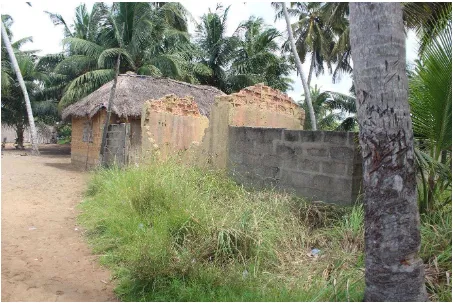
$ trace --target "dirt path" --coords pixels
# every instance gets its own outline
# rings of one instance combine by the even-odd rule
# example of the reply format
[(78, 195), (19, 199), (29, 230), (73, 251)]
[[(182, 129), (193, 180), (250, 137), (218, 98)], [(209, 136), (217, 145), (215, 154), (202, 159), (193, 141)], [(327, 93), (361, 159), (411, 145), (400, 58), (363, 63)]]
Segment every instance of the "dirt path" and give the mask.
[(96, 259), (85, 242), (76, 221), (77, 211), (75, 207), (81, 200), (88, 174), (77, 170), (71, 166), (68, 146), (46, 145), (42, 147), (42, 155), (37, 157), (20, 155), (22, 151), (4, 150), (2, 157), (1, 195), (2, 199), (1, 264), (1, 301), (109, 301), (116, 300), (112, 290), (113, 286), (109, 279), (110, 273), (99, 266)]

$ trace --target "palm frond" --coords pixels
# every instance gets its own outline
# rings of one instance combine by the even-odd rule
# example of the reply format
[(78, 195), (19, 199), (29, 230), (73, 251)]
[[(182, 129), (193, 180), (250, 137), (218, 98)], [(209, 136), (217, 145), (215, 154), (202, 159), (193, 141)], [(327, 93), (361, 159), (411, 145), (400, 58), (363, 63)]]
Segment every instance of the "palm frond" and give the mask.
[(101, 46), (93, 42), (84, 39), (71, 37), (66, 37), (68, 38), (63, 39), (63, 44), (66, 45), (73, 54), (84, 55), (93, 57), (97, 57), (104, 51), (104, 47)]
[(99, 87), (113, 79), (114, 75), (114, 71), (111, 69), (100, 69), (98, 70), (90, 71), (78, 77), (72, 81), (64, 93), (62, 98), (59, 103), (59, 107), (63, 108), (77, 101), (99, 88)]
[(417, 66), (410, 80), (409, 85), (410, 90), (409, 97), (411, 109), (414, 133), (417, 138), (422, 138), (430, 140), (435, 151), (434, 157), (439, 157), (439, 153), (443, 150), (451, 148), (452, 138), (452, 31), (451, 26), (447, 26), (441, 34), (434, 39), (426, 48), (422, 55), (422, 65)]
[(106, 59), (111, 58), (111, 59), (120, 55), (123, 61), (125, 62), (135, 71), (136, 67), (133, 60), (130, 55), (125, 49), (121, 48), (111, 48), (105, 50), (99, 55), (98, 60), (98, 68), (104, 68), (106, 67), (105, 63)]

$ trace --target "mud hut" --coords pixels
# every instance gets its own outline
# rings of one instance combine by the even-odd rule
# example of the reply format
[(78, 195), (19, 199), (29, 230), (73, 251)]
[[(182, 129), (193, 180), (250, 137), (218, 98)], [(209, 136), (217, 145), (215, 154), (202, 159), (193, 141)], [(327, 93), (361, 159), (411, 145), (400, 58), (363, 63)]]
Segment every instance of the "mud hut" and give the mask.
[[(120, 138), (122, 131), (124, 136), (123, 140), (128, 143), (121, 146), (128, 146), (128, 150), (121, 151), (127, 162), (136, 162), (141, 154), (141, 115), (144, 103), (148, 100), (157, 100), (167, 95), (173, 94), (181, 98), (189, 96), (194, 99), (201, 115), (209, 117), (211, 105), (215, 102), (215, 96), (226, 95), (221, 91), (211, 86), (195, 85), (166, 78), (161, 78), (131, 74), (121, 74), (118, 78), (117, 88), (113, 103), (109, 130), (111, 139), (115, 137), (115, 129), (119, 130)], [(64, 120), (71, 119), (72, 125), (71, 159), (74, 164), (87, 168), (99, 164), (99, 155), (105, 118), (107, 113), (108, 100), (113, 81), (110, 81), (91, 94), (64, 109), (62, 115)]]

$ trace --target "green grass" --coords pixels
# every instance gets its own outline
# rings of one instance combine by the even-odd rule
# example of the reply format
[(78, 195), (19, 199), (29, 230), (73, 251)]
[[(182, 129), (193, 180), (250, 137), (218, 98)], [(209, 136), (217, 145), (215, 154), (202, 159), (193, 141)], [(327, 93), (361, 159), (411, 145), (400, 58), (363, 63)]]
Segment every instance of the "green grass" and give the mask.
[[(364, 284), (363, 275), (363, 212), (361, 207), (341, 208), (326, 205), (310, 204), (294, 196), (273, 191), (247, 191), (222, 174), (179, 165), (169, 162), (137, 168), (101, 170), (95, 173), (89, 184), (86, 199), (80, 206), (82, 210), (79, 220), (86, 230), (86, 235), (96, 254), (101, 255), (101, 262), (112, 270), (117, 284), (116, 293), (123, 301), (362, 301)], [(451, 261), (451, 244), (447, 249), (447, 241), (438, 246), (433, 245), (434, 237), (423, 237), (423, 252), (428, 261), (436, 257), (446, 265)], [(451, 299), (449, 288), (440, 288), (440, 280), (434, 280), (432, 291), (438, 299)], [(451, 219), (442, 230), (439, 225), (422, 225), (423, 230), (436, 227), (442, 237), (451, 236)], [(307, 255), (314, 246), (321, 250), (320, 257), (316, 258)]]

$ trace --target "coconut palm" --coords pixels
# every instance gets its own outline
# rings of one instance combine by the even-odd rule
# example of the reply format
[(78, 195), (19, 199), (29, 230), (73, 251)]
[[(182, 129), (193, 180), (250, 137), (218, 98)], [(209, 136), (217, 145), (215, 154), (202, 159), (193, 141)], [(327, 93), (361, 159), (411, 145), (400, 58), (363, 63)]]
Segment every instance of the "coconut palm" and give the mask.
[(227, 25), (227, 19), (229, 8), (223, 9), (222, 5), (217, 5), (215, 12), (210, 11), (203, 15), (196, 29), (196, 42), (202, 52), (201, 63), (210, 69), (210, 74), (205, 76), (200, 77), (201, 83), (213, 86), (225, 92), (229, 92), (229, 87), (227, 79), (226, 70), (234, 56), (240, 42), (236, 36), (230, 37), (226, 35)]
[[(4, 48), (5, 48), (10, 60), (9, 64), (16, 75), (17, 80), (21, 89), (24, 99), (27, 116), (31, 132), (32, 146), (32, 154), (39, 155), (39, 151), (37, 143), (37, 134), (31, 105), (30, 100), (25, 83), (12, 46), (3, 19), (11, 19), (11, 17), (2, 15), (1, 32), (2, 39), (4, 43)], [(8, 87), (8, 85), (13, 86), (11, 82), (5, 81), (5, 87)], [(21, 117), (16, 117), (17, 121), (22, 120)], [(13, 107), (18, 107), (17, 102)], [(2, 67), (8, 65), (2, 63)], [(8, 77), (9, 80), (13, 77)], [(2, 58), (5, 56), (2, 54)], [(15, 96), (12, 93), (11, 96)], [(2, 53), (4, 52), (2, 48)], [(2, 84), (3, 87), (3, 81)], [(3, 106), (3, 100), (2, 103)]]
[[(321, 88), (316, 85), (310, 89), (313, 106), (318, 123), (317, 128), (321, 130), (350, 131), (356, 130), (357, 126), (356, 112), (355, 97), (336, 92), (328, 91), (321, 91)], [(305, 119), (304, 129), (312, 129), (307, 115)], [(307, 106), (303, 102), (299, 102), (301, 106), (305, 111), (306, 116), (307, 114)]]
[[(452, 2), (403, 2), (403, 18), (406, 29), (416, 31), (421, 43), (419, 53), (421, 53), (432, 38), (442, 31), (451, 18)], [(335, 44), (332, 50), (331, 57), (336, 63), (333, 73), (333, 81), (339, 78), (341, 73), (352, 73), (351, 58), (351, 53), (349, 33), (349, 6), (348, 2), (327, 2), (321, 8), (322, 14), (322, 18), (337, 38), (335, 40)]]
[(423, 53), (426, 47), (430, 44), (434, 37), (437, 37), (451, 23), (452, 17), (452, 2), (406, 2), (402, 4), (404, 13), (403, 16), (406, 28), (415, 30), (420, 40), (419, 54)]
[(290, 89), (290, 84), (292, 80), (286, 77), (290, 72), (292, 68), (287, 59), (282, 55), (277, 54), (280, 48), (277, 40), (282, 36), (275, 28), (266, 26), (262, 18), (250, 17), (249, 20), (241, 23), (234, 34), (239, 40), (239, 46), (235, 53), (234, 59), (228, 72), (228, 80), (231, 91), (238, 91), (243, 88), (261, 82), (271, 87), (284, 91)]
[[(421, 207), (422, 211), (434, 210), (435, 206), (435, 196), (438, 190), (442, 190), (451, 184), (450, 169), (440, 166), (448, 163), (447, 155), (451, 150), (452, 140), (452, 31), (451, 20), (441, 32), (427, 44), (422, 53), (420, 62), (411, 74), (409, 85), (410, 89), (409, 99), (411, 107), (413, 126), (416, 138), (419, 143), (419, 163), (421, 169), (427, 168), (427, 175), (421, 170), (423, 190), (423, 199)], [(425, 156), (421, 153), (426, 153), (431, 161), (425, 161)]]
[(408, 100), (408, 87), (406, 79), (406, 63), (405, 36), (401, 5), (397, 3), (360, 3), (350, 2), (349, 6), (350, 14), (350, 43), (352, 48), (357, 111), (360, 130), (359, 139), (362, 150), (365, 221), (365, 301), (426, 301), (428, 297), (426, 292), (424, 265), (418, 254), (420, 246), (419, 217), (417, 199), (412, 125)]
[(322, 4), (317, 2), (297, 2), (291, 4), (290, 15), (298, 16), (298, 21), (293, 26), (296, 39), (296, 47), (301, 61), (305, 62), (307, 58), (307, 55), (310, 55), (310, 67), (307, 82), (310, 87), (310, 85), (313, 73), (317, 76), (325, 72), (324, 63), (326, 64), (331, 73), (331, 64), (333, 60), (332, 52), (335, 42), (331, 27), (326, 26), (322, 9)]
[[(65, 106), (79, 99), (95, 90), (105, 83), (113, 79), (115, 73), (113, 69), (120, 54), (121, 59), (120, 72), (132, 71), (141, 74), (167, 76), (178, 79), (188, 79), (188, 73), (204, 72), (198, 66), (187, 64), (185, 55), (192, 50), (186, 46), (190, 43), (187, 28), (186, 11), (180, 3), (147, 3), (124, 2), (116, 3), (109, 7), (102, 3), (95, 3), (89, 15), (83, 4), (76, 11), (75, 25), (68, 27), (62, 18), (56, 14), (49, 14), (56, 24), (61, 24), (65, 26), (65, 58), (56, 66), (55, 73), (67, 75), (72, 79), (65, 89), (60, 105)], [(121, 36), (117, 35), (122, 32)]]
[[(18, 67), (22, 76), (23, 82), (29, 97), (31, 107), (34, 114), (34, 120), (48, 122), (54, 122), (58, 114), (55, 101), (51, 100), (43, 99), (41, 93), (44, 86), (48, 80), (48, 75), (39, 69), (36, 60), (36, 55), (31, 51), (23, 52), (20, 50), (21, 46), (27, 42), (33, 41), (28, 37), (12, 43), (12, 47), (14, 51)], [(6, 50), (2, 46), (2, 74), (8, 80), (2, 83), (1, 111), (2, 117), (2, 123), (13, 127), (16, 131), (17, 137), (16, 141), (18, 148), (23, 148), (24, 136), (24, 131), (28, 124), (27, 120), (28, 116), (24, 95), (19, 80), (15, 78), (10, 59), (6, 55)]]
[(290, 19), (285, 2), (281, 2), (281, 9), (287, 25), (288, 38), (290, 43), (296, 66), (301, 79), (302, 85), (304, 89), (305, 98), (306, 104), (308, 107), (308, 111), (310, 118), (312, 130), (317, 130), (317, 123), (312, 104), (310, 93), (303, 70), (303, 68), (296, 48), (292, 30)]

